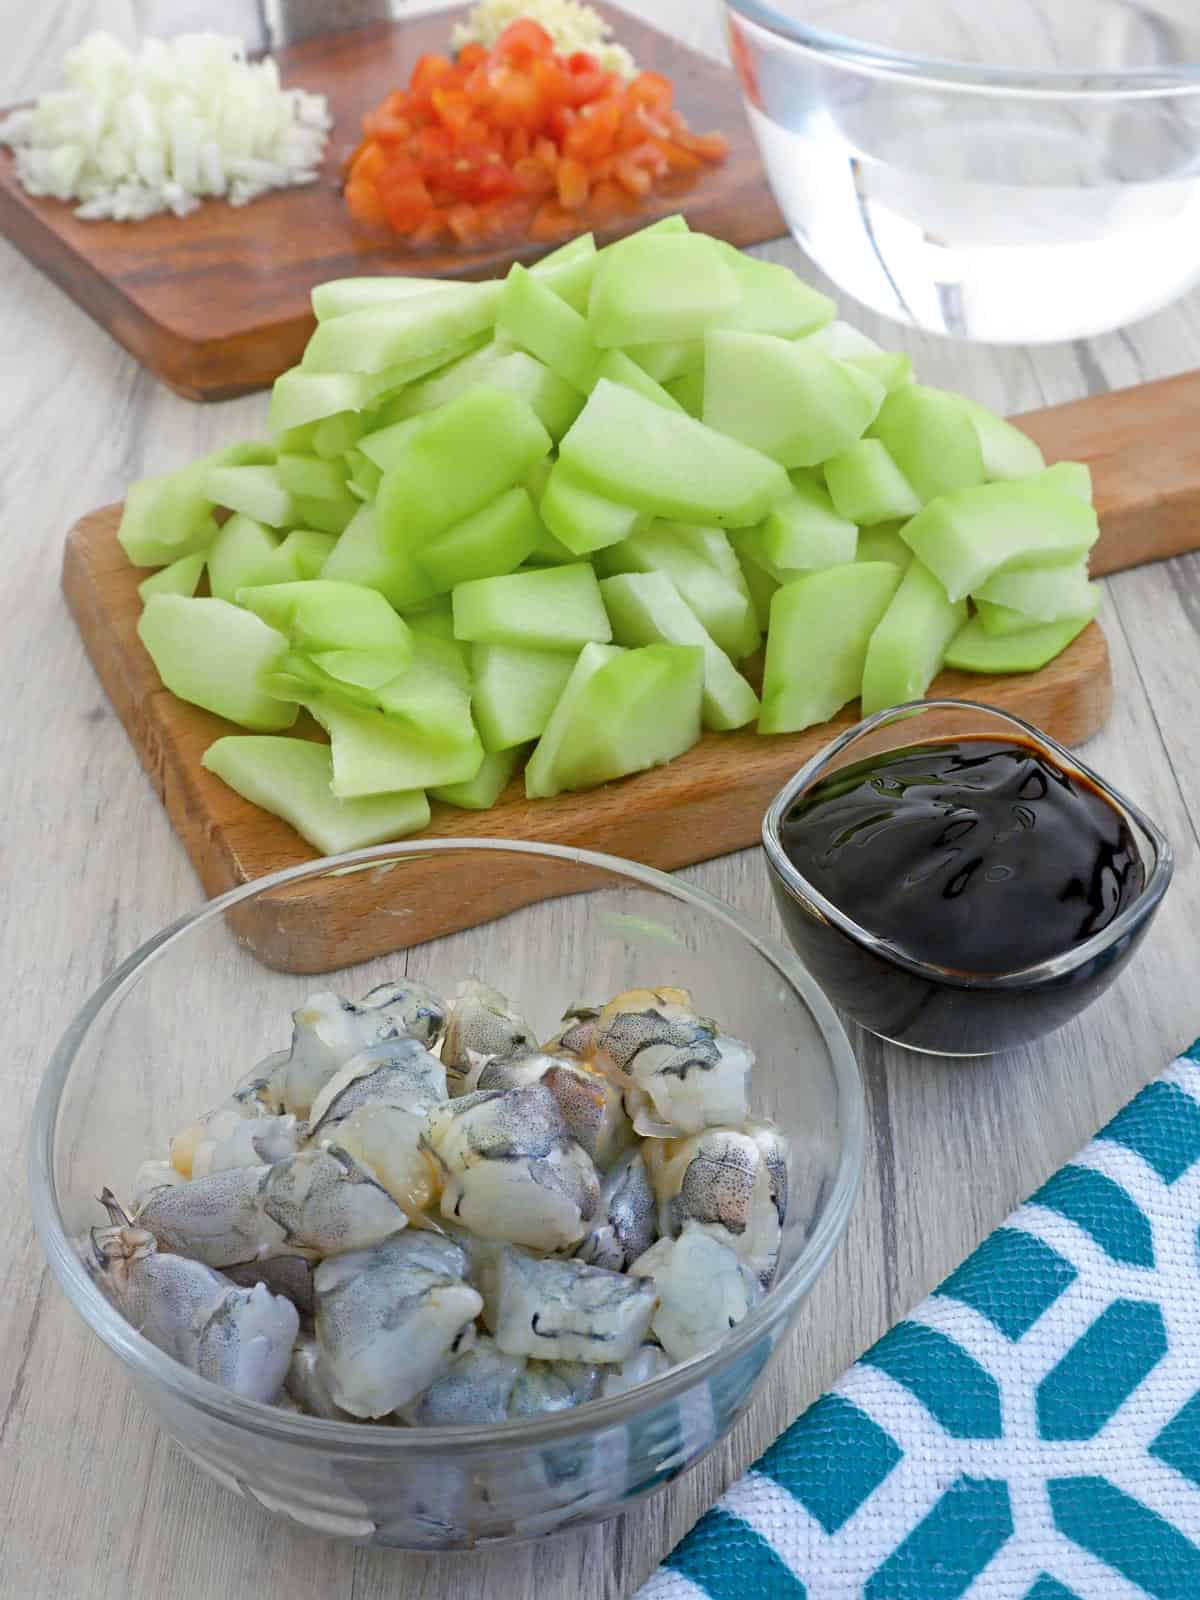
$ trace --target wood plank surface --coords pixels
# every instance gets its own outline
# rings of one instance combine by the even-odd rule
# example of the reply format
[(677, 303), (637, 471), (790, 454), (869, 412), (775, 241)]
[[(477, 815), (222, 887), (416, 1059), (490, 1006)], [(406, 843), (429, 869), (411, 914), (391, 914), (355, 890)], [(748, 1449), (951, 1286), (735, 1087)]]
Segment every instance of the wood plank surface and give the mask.
[(1102, 521), (1102, 535), (1091, 555), (1090, 567), (1096, 577), (1188, 551), (1200, 546), (1200, 373), (1190, 372), (1125, 391), (1102, 394), (1032, 413), (1017, 419), (1042, 448), (1047, 460), (1084, 459), (1092, 469), (1095, 502)]
[[(59, 1293), (35, 1241), (20, 1169), (34, 1097), (53, 1043), (97, 984), (146, 937), (198, 905), (196, 875), (94, 675), (60, 590), (63, 530), (93, 507), (118, 500), (130, 480), (264, 430), (265, 397), (197, 408), (163, 388), (11, 246), (0, 240), (0, 339), (6, 358), (0, 397), (0, 491), (6, 579), (0, 586), (0, 668), (10, 693), (0, 725), (1, 970), (8, 1004), (0, 1141), (12, 1168), (0, 1262), (0, 1594), (31, 1600), (222, 1600), (627, 1600), (697, 1517), (791, 1420), (1200, 1031), (1195, 965), (1195, 907), (1200, 897), (1200, 556), (1186, 555), (1107, 578), (1102, 618), (1116, 687), (1111, 719), (1086, 747), (1086, 759), (1149, 811), (1176, 846), (1177, 875), (1143, 951), (1115, 987), (1073, 1024), (1034, 1047), (965, 1066), (924, 1059), (853, 1033), (868, 1092), (869, 1146), (862, 1190), (851, 1224), (748, 1416), (699, 1468), (647, 1503), (605, 1526), (452, 1559), (359, 1549), (282, 1523), (210, 1480), (170, 1444), (120, 1370)], [(1033, 348), (973, 347), (895, 327), (847, 303), (844, 314), (875, 338), (911, 354), (922, 382), (961, 389), (1002, 413), (1027, 412), (1181, 373), (1200, 365), (1200, 296), (1194, 294), (1135, 326), (1097, 339)], [(127, 0), (64, 0), (50, 8), (0, 0), (0, 101), (13, 102), (55, 85), (63, 52), (95, 27), (133, 40), (136, 20), (153, 12), (165, 26), (238, 26), (245, 9), (231, 0), (166, 0), (157, 8)], [(727, 901), (771, 936), (782, 937), (760, 852), (753, 849), (683, 870), (683, 877)], [(626, 0), (693, 47), (720, 50), (720, 10), (692, 0)], [(414, 952), (412, 972), (447, 948), (460, 971), (489, 971), (499, 923)], [(837, 294), (789, 240), (760, 250)], [(137, 1079), (123, 1088), (132, 1142), (144, 1124), (149, 1084)], [(187, 1036), (192, 998), (184, 988), (163, 1025)], [(231, 988), (231, 1006), (254, 1001)], [(536, 971), (540, 947), (522, 953)]]
[[(326, 95), (335, 123), (316, 185), (273, 193), (240, 209), (212, 200), (184, 219), (166, 214), (134, 223), (78, 220), (67, 203), (28, 196), (17, 180), (12, 152), (0, 150), (0, 229), (134, 356), (179, 393), (196, 400), (218, 400), (265, 386), (298, 360), (314, 325), (308, 298), (313, 285), (336, 277), (388, 273), (474, 278), (503, 274), (513, 260), (531, 261), (551, 247), (509, 237), (472, 251), (436, 246), (415, 251), (384, 231), (359, 229), (350, 219), (340, 191), (342, 165), (359, 138), (362, 115), (408, 79), (421, 53), (446, 50), (454, 13), (367, 25), (303, 40), (277, 52), (283, 83)], [(668, 74), (676, 84), (678, 104), (698, 131), (721, 130), (731, 142), (728, 160), (596, 230), (604, 243), (680, 209), (696, 227), (741, 246), (776, 237), (784, 228), (764, 175), (733, 73), (651, 27), (609, 10), (639, 64)]]
[[(62, 586), (96, 671), (208, 892), (213, 895), (318, 856), (290, 826), (246, 801), (200, 765), (203, 753), (214, 740), (238, 728), (166, 691), (135, 630), (141, 607), (136, 585), (145, 574), (130, 566), (115, 538), (121, 508), (108, 507), (82, 519), (67, 537)], [(761, 737), (752, 729), (703, 736), (698, 746), (666, 766), (582, 793), (527, 801), (521, 774), (491, 810), (474, 813), (434, 802), (432, 824), (420, 837), (488, 837), (547, 842), (593, 849), (669, 870), (753, 845), (770, 798), (812, 754), (859, 718), (857, 701), (832, 721), (793, 735)], [(484, 922), (537, 898), (553, 886), (545, 874), (534, 888), (519, 875), (490, 872), (487, 883), (453, 881), (444, 861), (410, 864), (402, 935), (390, 905), (364, 916), (351, 880), (332, 878), (302, 887), (237, 926), (239, 935), (266, 964), (297, 972), (319, 973), (393, 951), (401, 937), (409, 947)], [(978, 700), (1014, 711), (1067, 743), (1083, 742), (1101, 727), (1111, 709), (1111, 678), (1103, 632), (1093, 623), (1060, 657), (1036, 674), (993, 678), (947, 671), (929, 693)]]

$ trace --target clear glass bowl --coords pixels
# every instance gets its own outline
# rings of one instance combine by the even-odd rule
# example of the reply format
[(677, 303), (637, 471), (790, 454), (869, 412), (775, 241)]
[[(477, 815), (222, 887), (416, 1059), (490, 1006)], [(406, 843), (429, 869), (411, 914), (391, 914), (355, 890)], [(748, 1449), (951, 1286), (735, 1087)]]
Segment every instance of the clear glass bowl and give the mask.
[[(214, 901), (147, 941), (89, 1000), (55, 1051), (35, 1106), (30, 1161), (33, 1214), (43, 1249), (67, 1296), (95, 1334), (112, 1350), (165, 1428), (195, 1462), (226, 1485), (309, 1528), (374, 1544), (410, 1548), (459, 1548), (539, 1534), (612, 1515), (690, 1467), (733, 1426), (846, 1225), (861, 1170), (865, 1138), (862, 1084), (846, 1035), (815, 982), (797, 961), (708, 894), (662, 873), (604, 855), (505, 841), (435, 840), (369, 850), (279, 873)], [(106, 1183), (123, 1198), (142, 1159), (163, 1153), (173, 1130), (226, 1095), (239, 1075), (290, 1037), (289, 1013), (316, 989), (356, 995), (402, 970), (445, 991), (473, 971), (517, 1000), (542, 1038), (550, 1036), (567, 1005), (639, 985), (678, 985), (757, 1052), (752, 1105), (781, 1125), (793, 1142), (794, 1174), (780, 1270), (771, 1293), (719, 1348), (634, 1391), (572, 1411), (488, 1428), (392, 1429), (315, 1420), (242, 1400), (196, 1376), (143, 1340), (103, 1297), (80, 1263), (75, 1242), (103, 1219), (95, 1198)], [(335, 873), (354, 884), (362, 915), (390, 911), (402, 936), (408, 863), (424, 863), (411, 882), (425, 884), (431, 856), (443, 862), (448, 894), (517, 870), (550, 898), (461, 935), (316, 979), (264, 968), (235, 937), (241, 916), (261, 929), (302, 885)], [(276, 945), (271, 959), (286, 965), (287, 947)]]
[(1175, 0), (1006, 0), (995, 6), (958, 0), (726, 0), (732, 53), (775, 195), (799, 243), (839, 287), (882, 315), (929, 331), (984, 341), (1033, 343), (1088, 337), (1131, 322), (1169, 303), (1200, 278), (1200, 12)]
[[(1148, 817), (1069, 750), (1019, 717), (975, 702), (930, 699), (901, 706), (865, 719), (811, 759), (772, 801), (763, 823), (763, 838), (777, 903), (792, 943), (837, 1006), (871, 1032), (903, 1047), (935, 1055), (979, 1056), (1031, 1042), (1071, 1020), (1110, 986), (1141, 942), (1170, 882), (1174, 857), (1167, 839)], [(805, 879), (784, 851), (782, 825), (795, 804), (816, 785), (846, 768), (907, 746), (962, 738), (985, 738), (1032, 743), (1066, 771), (1084, 777), (1123, 815), (1134, 835), (1145, 872), (1141, 892), (1106, 928), (1062, 955), (1001, 975), (973, 977), (910, 958), (847, 915)]]

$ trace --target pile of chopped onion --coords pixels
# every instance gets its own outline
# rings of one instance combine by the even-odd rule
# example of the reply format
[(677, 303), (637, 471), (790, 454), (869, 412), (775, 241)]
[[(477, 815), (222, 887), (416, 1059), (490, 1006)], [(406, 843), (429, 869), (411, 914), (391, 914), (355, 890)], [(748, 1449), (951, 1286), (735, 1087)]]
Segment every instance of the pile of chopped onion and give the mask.
[(274, 189), (314, 182), (331, 120), (324, 97), (282, 88), (274, 59), (248, 63), (241, 40), (213, 34), (186, 35), (169, 41), (147, 40), (135, 55), (110, 34), (91, 34), (64, 59), (67, 88), (42, 95), (34, 107), (15, 112), (0, 125), (0, 141), (15, 147), (18, 178), (30, 194), (81, 201), (74, 214), (85, 219), (137, 220), (169, 210), (180, 216), (195, 210), (204, 197), (217, 196), (238, 207)]
[(557, 50), (565, 55), (584, 50), (594, 56), (603, 70), (631, 79), (638, 69), (628, 49), (613, 42), (613, 28), (594, 9), (578, 0), (481, 0), (473, 8), (465, 23), (456, 25), (452, 35), (452, 45), (457, 50), (475, 42), (490, 51), (511, 24), (526, 17), (536, 22), (551, 36)]

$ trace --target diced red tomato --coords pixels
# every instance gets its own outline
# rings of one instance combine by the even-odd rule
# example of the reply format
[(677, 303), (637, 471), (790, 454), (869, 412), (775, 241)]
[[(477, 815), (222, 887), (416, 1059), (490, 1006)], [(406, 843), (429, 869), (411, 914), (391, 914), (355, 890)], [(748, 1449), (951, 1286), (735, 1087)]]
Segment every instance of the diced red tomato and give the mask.
[(438, 86), (431, 91), (431, 103), (440, 123), (452, 136), (461, 135), (471, 121), (473, 113), (472, 103), (466, 95)]
[(637, 198), (642, 198), (649, 194), (653, 186), (653, 179), (651, 173), (628, 157), (617, 160), (614, 172), (615, 180), (632, 195)]
[(724, 136), (716, 132), (699, 136), (684, 130), (677, 135), (677, 143), (706, 162), (719, 163), (727, 157), (729, 148), (728, 143)]
[(562, 207), (557, 201), (548, 200), (539, 209), (530, 226), (530, 237), (539, 241), (550, 240), (575, 230), (578, 225), (578, 215)]
[(537, 59), (548, 57), (554, 54), (553, 38), (537, 23), (530, 18), (522, 18), (511, 24), (501, 35), (496, 44), (494, 54), (500, 58), (519, 66), (527, 66)]
[(581, 110), (578, 120), (567, 132), (562, 142), (564, 156), (575, 158), (589, 165), (612, 153), (622, 120), (622, 109), (618, 100), (609, 98), (586, 106)]
[(426, 184), (419, 176), (407, 176), (395, 181), (386, 176), (377, 186), (377, 191), (389, 221), (395, 230), (401, 232), (410, 231), (428, 219), (430, 213), (433, 209), (433, 202)]
[(587, 200), (590, 186), (588, 170), (582, 163), (567, 157), (559, 163), (557, 178), (557, 187), (559, 202), (567, 210), (577, 211), (583, 207)]
[(576, 52), (568, 58), (569, 83), (568, 96), (571, 105), (580, 106), (601, 98), (613, 90), (617, 84), (616, 78), (602, 69), (594, 56), (587, 52)]
[(700, 158), (669, 139), (654, 140), (655, 147), (662, 153), (670, 173), (675, 174), (695, 172), (700, 169), (703, 164)]
[(388, 157), (382, 145), (378, 143), (370, 143), (362, 147), (353, 159), (350, 168), (350, 179), (354, 182), (364, 183), (373, 186), (388, 169)]
[(508, 66), (500, 66), (491, 72), (489, 85), (491, 92), (490, 117), (494, 126), (504, 130), (521, 129), (533, 133), (542, 125), (543, 111), (541, 96), (536, 80), (531, 73), (522, 72)]
[(591, 193), (590, 202), (590, 209), (597, 221), (601, 222), (609, 220), (627, 209), (631, 203), (629, 195), (615, 182), (610, 178), (605, 178), (597, 182)]
[(674, 93), (672, 83), (662, 75), (648, 71), (641, 71), (629, 84), (627, 94), (631, 104), (644, 106), (653, 113), (661, 113), (672, 109)]
[(453, 62), (443, 55), (427, 54), (418, 59), (411, 78), (408, 93), (411, 106), (415, 108), (428, 105), (429, 97), (433, 89), (453, 78), (456, 70)]
[(520, 18), (506, 29), (492, 50), (468, 44), (455, 59), (432, 53), (418, 59), (407, 87), (395, 89), (363, 121), (363, 140), (345, 164), (346, 202), (356, 222), (390, 227), (418, 246), (449, 238), (469, 249), (501, 233), (525, 229), (534, 240), (553, 240), (634, 209), (664, 181), (676, 181), (726, 157), (727, 143), (719, 134), (695, 135), (675, 105), (672, 82), (659, 73), (642, 72), (627, 82), (604, 70), (591, 52), (558, 53), (548, 32), (530, 18)]
[(494, 142), (498, 142), (494, 133), (485, 119), (477, 115), (473, 115), (464, 126), (459, 137), (459, 143), (471, 143), (479, 145), (490, 145)]
[(491, 152), (479, 169), (475, 189), (475, 197), (481, 201), (509, 199), (518, 192), (519, 187), (511, 170), (498, 154)]
[(480, 218), (480, 208), (467, 203), (461, 203), (450, 208), (446, 214), (446, 224), (460, 244), (469, 244), (478, 242), (483, 236)]
[(571, 82), (569, 73), (561, 62), (561, 58), (548, 57), (537, 60), (533, 63), (530, 76), (537, 87), (543, 109), (546, 114), (556, 106), (565, 105), (569, 99)]
[(433, 165), (450, 159), (453, 153), (453, 146), (449, 133), (438, 122), (430, 122), (421, 127), (414, 136), (410, 146), (410, 155), (416, 160), (424, 164)]
[(388, 226), (390, 219), (377, 190), (372, 183), (362, 180), (352, 179), (345, 189), (346, 200), (352, 216), (356, 221), (369, 225)]
[(486, 62), (488, 57), (488, 51), (483, 45), (476, 43), (469, 43), (459, 50), (457, 58), (457, 65), (460, 70), (469, 72)]
[(447, 227), (446, 216), (443, 211), (435, 207), (429, 214), (426, 220), (413, 230), (408, 236), (414, 245), (434, 244), (445, 232)]
[(564, 104), (553, 107), (546, 121), (546, 131), (556, 146), (561, 145), (570, 129), (574, 126), (578, 118), (578, 112), (570, 106)]
[(529, 196), (543, 196), (555, 188), (555, 173), (532, 155), (518, 159), (513, 165), (513, 175), (518, 191)]

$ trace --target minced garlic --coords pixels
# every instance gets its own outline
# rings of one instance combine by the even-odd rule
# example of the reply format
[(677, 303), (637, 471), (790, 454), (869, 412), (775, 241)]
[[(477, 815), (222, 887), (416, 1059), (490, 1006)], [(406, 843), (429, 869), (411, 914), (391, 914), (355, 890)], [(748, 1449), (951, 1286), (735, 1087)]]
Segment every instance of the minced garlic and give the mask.
[(594, 55), (604, 69), (629, 79), (638, 70), (628, 50), (612, 41), (613, 29), (597, 12), (579, 0), (481, 0), (473, 8), (466, 22), (453, 29), (452, 42), (456, 50), (470, 43), (479, 43), (489, 50), (508, 26), (522, 17), (539, 23), (552, 38), (558, 50), (567, 54), (577, 51), (586, 51)]

